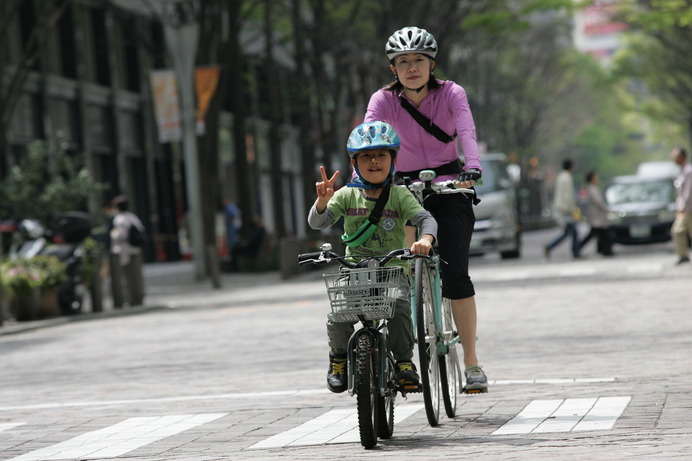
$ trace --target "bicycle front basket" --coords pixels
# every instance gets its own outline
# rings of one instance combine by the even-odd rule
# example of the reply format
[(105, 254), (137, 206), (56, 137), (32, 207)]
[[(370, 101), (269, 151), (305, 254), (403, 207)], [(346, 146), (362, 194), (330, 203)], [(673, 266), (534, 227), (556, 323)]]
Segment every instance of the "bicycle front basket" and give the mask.
[(401, 268), (395, 267), (379, 267), (373, 268), (353, 269), (336, 273), (328, 273), (323, 275), (327, 289), (332, 311), (327, 317), (334, 323), (349, 322), (357, 322), (362, 318), (366, 320), (375, 320), (392, 318), (396, 301), (399, 295), (399, 285), (398, 280), (402, 272)]

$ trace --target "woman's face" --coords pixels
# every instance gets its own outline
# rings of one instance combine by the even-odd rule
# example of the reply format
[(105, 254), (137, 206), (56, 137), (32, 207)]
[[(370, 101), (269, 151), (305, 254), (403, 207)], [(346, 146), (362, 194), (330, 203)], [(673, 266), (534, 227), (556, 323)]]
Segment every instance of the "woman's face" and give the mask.
[(432, 60), (426, 55), (419, 53), (409, 53), (400, 55), (395, 58), (394, 65), (390, 65), (390, 69), (397, 77), (399, 81), (405, 88), (416, 89), (426, 85), (430, 78), (431, 72), (434, 69)]
[(372, 149), (359, 152), (354, 161), (358, 163), (358, 168), (362, 177), (367, 181), (374, 184), (378, 184), (384, 182), (390, 174), (392, 158), (389, 149)]

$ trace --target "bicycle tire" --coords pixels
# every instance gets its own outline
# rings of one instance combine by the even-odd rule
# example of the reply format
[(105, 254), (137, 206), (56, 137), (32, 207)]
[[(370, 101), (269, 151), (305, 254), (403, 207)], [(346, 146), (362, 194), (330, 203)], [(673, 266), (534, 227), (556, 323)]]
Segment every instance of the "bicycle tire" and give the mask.
[(427, 261), (418, 258), (415, 262), (415, 302), (417, 338), (421, 379), (423, 386), (423, 394), (427, 420), (432, 427), (439, 425), (440, 402), (441, 398), (439, 360), (437, 352), (437, 333), (434, 318), (434, 306), (431, 288), (431, 275)]
[[(456, 414), (457, 396), (459, 390), (460, 374), (460, 369), (456, 347), (456, 343), (448, 346), (447, 354), (439, 356), (439, 363), (441, 386), (443, 400), (446, 413), (449, 418), (454, 418)], [(443, 303), (441, 337), (443, 341), (448, 342), (452, 340), (456, 335), (451, 309), (451, 301), (444, 298)]]
[[(392, 436), (394, 428), (394, 409), (396, 394), (396, 386), (388, 386), (384, 396), (378, 395), (377, 399), (378, 413), (378, 437), (382, 439), (388, 439)], [(386, 361), (386, 368), (387, 382), (392, 384), (396, 383), (396, 378), (395, 365), (393, 359), (388, 357)]]
[(358, 421), (361, 445), (366, 448), (372, 448), (377, 444), (378, 412), (377, 397), (379, 393), (377, 378), (377, 359), (376, 350), (373, 337), (369, 334), (361, 334), (358, 338), (356, 346), (356, 371), (357, 407)]

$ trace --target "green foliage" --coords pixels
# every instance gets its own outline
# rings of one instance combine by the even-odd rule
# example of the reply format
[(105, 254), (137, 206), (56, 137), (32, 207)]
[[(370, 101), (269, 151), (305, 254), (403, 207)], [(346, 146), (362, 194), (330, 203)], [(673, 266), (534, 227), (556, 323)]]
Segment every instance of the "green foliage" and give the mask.
[(5, 181), (0, 184), (0, 197), (10, 205), (15, 216), (30, 217), (37, 219), (50, 226), (54, 218), (64, 212), (72, 210), (86, 210), (88, 198), (99, 194), (103, 186), (95, 181), (77, 158), (70, 156), (67, 151), (58, 146), (53, 146), (44, 141), (35, 141), (28, 145), (25, 154), (20, 157), (18, 163), (11, 168)]
[(10, 297), (17, 297), (30, 292), (33, 288), (52, 288), (56, 287), (67, 280), (66, 267), (64, 263), (54, 256), (44, 255), (39, 255), (32, 258), (22, 258), (6, 260), (0, 266), (0, 282)]

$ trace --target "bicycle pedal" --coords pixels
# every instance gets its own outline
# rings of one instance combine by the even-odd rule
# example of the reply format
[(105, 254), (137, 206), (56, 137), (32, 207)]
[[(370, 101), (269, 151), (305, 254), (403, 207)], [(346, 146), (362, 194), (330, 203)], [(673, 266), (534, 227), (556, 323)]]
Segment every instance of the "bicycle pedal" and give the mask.
[(468, 389), (464, 388), (462, 391), (462, 393), (471, 395), (488, 393), (487, 387), (486, 389)]
[(411, 393), (418, 393), (422, 392), (423, 388), (424, 387), (420, 384), (410, 383), (402, 383), (399, 387), (402, 392)]

